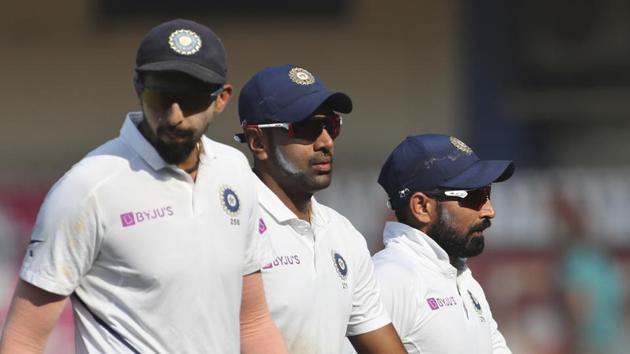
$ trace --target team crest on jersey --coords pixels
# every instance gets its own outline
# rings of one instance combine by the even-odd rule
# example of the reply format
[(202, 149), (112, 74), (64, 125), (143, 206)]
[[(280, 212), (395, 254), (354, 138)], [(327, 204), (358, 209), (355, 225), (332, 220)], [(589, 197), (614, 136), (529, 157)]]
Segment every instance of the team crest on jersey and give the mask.
[(289, 71), (289, 77), (293, 82), (298, 84), (301, 85), (310, 85), (314, 83), (315, 79), (313, 75), (308, 71), (302, 68), (296, 67)]
[(480, 304), (474, 296), (470, 290), (468, 290), (468, 293), (473, 303), (475, 310), (476, 311), (478, 315), (482, 315), (482, 309)]
[(337, 272), (341, 279), (345, 281), (347, 278), (348, 268), (347, 264), (345, 260), (338, 252), (334, 251), (332, 251), (332, 257), (334, 266)]
[(240, 207), (240, 202), (238, 197), (235, 191), (228, 186), (222, 186), (220, 190), (220, 199), (224, 210), (229, 216), (234, 217), (238, 216), (239, 211)]
[(168, 42), (171, 49), (177, 53), (183, 55), (192, 55), (198, 52), (202, 46), (202, 42), (199, 36), (194, 32), (190, 30), (186, 29), (180, 29), (175, 31), (170, 34)]

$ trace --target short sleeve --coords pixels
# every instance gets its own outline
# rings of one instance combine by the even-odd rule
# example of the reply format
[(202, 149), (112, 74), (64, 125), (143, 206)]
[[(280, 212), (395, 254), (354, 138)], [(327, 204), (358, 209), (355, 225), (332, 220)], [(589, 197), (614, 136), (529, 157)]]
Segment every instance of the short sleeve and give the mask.
[(66, 176), (51, 189), (40, 209), (21, 269), (20, 276), (23, 280), (44, 290), (61, 295), (70, 295), (80, 283), (82, 278), (90, 269), (97, 254), (100, 241), (98, 221), (98, 204), (96, 198), (82, 189), (76, 178)]
[(417, 343), (414, 342), (412, 338), (417, 325), (417, 320), (423, 316), (420, 312), (422, 307), (418, 304), (416, 299), (420, 291), (415, 285), (413, 279), (406, 279), (408, 269), (401, 269), (400, 265), (392, 262), (381, 262), (375, 258), (375, 267), (376, 277), (380, 287), (383, 304), (388, 314), (390, 315), (392, 322), (408, 353), (419, 353)]
[(346, 335), (353, 336), (369, 332), (383, 327), (391, 322), (381, 301), (379, 288), (375, 277), (374, 268), (365, 240), (361, 234), (354, 229), (361, 244), (355, 246), (355, 251), (354, 268), (357, 272), (353, 274), (353, 289), (352, 308)]
[(252, 178), (251, 183), (252, 189), (251, 188), (252, 201), (248, 221), (247, 219), (246, 235), (245, 254), (243, 270), (243, 275), (250, 274), (260, 270), (264, 263), (270, 259), (271, 251), (271, 243), (268, 236), (267, 230), (267, 226), (263, 218), (258, 201), (258, 194), (256, 188), (256, 182), (253, 178), (257, 178), (252, 172), (250, 174)]

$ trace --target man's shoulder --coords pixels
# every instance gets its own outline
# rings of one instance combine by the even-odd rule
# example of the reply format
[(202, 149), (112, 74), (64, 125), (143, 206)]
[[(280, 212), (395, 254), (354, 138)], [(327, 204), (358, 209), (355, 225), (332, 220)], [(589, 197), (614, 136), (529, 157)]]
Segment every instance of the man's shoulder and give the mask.
[(376, 271), (386, 274), (395, 274), (399, 277), (408, 277), (417, 276), (416, 270), (419, 263), (408, 257), (402, 252), (391, 247), (388, 247), (378, 252), (372, 257)]
[(421, 287), (431, 287), (430, 284), (426, 284), (428, 279), (432, 279), (434, 273), (424, 260), (410, 255), (406, 252), (394, 246), (389, 246), (378, 252), (372, 257), (376, 273), (379, 278), (394, 284), (402, 285), (403, 284), (416, 284), (416, 286), (422, 286), (418, 284), (425, 284)]
[(129, 148), (120, 138), (116, 138), (109, 141), (91, 151), (68, 170), (61, 179), (57, 182), (56, 187), (62, 187), (67, 185), (66, 189), (71, 189), (83, 194), (91, 192), (95, 188), (111, 178), (111, 176), (116, 175), (126, 170), (131, 170), (132, 161), (136, 159), (136, 157)]
[(361, 233), (359, 232), (351, 222), (351, 221), (339, 212), (331, 207), (318, 202), (317, 204), (318, 210), (327, 220), (330, 228), (338, 230), (345, 233), (350, 237), (360, 239), (363, 243), (365, 240)]
[(223, 163), (232, 164), (236, 164), (240, 165), (245, 166), (249, 169), (249, 163), (245, 155), (239, 150), (234, 147), (221, 143), (204, 136), (204, 144), (208, 150), (208, 154), (212, 156), (212, 158), (219, 160)]

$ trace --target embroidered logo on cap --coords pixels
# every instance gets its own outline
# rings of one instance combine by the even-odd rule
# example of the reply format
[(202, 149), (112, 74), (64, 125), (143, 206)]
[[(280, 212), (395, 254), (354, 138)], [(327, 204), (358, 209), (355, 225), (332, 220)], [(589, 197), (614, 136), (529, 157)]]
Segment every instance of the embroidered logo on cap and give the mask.
[(454, 146), (459, 150), (463, 152), (467, 155), (469, 155), (473, 153), (472, 149), (465, 144), (465, 143), (458, 139), (454, 137), (450, 137), (450, 141), (452, 144)]
[(177, 53), (183, 55), (192, 55), (198, 52), (202, 46), (202, 42), (199, 36), (194, 32), (190, 30), (184, 29), (180, 29), (171, 33), (169, 37), (169, 46)]
[(310, 85), (314, 83), (315, 79), (313, 75), (308, 71), (304, 69), (297, 67), (292, 69), (291, 69), (288, 74), (290, 79), (295, 83), (299, 84), (300, 85)]

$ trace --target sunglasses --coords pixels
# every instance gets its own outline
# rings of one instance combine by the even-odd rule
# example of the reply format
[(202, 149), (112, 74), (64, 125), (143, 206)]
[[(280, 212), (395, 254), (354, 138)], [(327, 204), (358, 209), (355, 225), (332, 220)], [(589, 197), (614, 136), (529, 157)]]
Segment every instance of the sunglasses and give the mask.
[(476, 210), (480, 210), (491, 197), (491, 186), (487, 186), (476, 189), (470, 190), (454, 190), (436, 191), (424, 192), (432, 197), (442, 201), (449, 200), (455, 200), (459, 202), (461, 206)]
[(142, 98), (145, 103), (151, 107), (155, 107), (161, 110), (166, 110), (170, 108), (173, 103), (177, 103), (183, 112), (190, 113), (195, 113), (207, 110), (210, 106), (224, 90), (222, 86), (210, 93), (201, 91), (171, 91), (167, 89), (155, 88), (143, 88), (142, 93)]
[[(339, 136), (342, 123), (342, 117), (337, 114), (332, 114), (330, 115), (315, 115), (309, 118), (299, 122), (289, 123), (248, 124), (243, 124), (242, 128), (282, 128), (288, 130), (288, 137), (298, 139), (309, 141), (315, 141), (322, 133), (325, 129), (333, 140)], [(234, 135), (235, 140), (239, 142), (245, 142), (246, 140), (243, 133)]]

